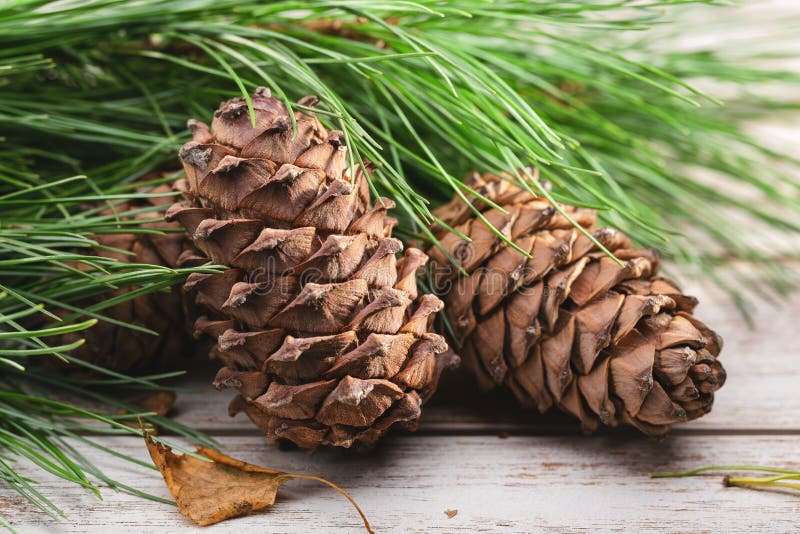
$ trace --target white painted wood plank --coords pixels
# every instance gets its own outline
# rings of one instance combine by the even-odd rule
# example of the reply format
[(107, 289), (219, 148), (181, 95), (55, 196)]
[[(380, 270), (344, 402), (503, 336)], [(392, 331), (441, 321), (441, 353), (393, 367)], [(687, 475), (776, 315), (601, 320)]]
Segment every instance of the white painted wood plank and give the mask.
[[(800, 378), (800, 339), (798, 333), (800, 310), (800, 295), (795, 294), (783, 305), (778, 307), (768, 302), (754, 300), (754, 328), (749, 327), (741, 315), (718, 289), (689, 285), (686, 292), (700, 297), (701, 303), (696, 314), (721, 334), (726, 341), (721, 357), (728, 373), (728, 382), (718, 393), (713, 411), (701, 419), (679, 427), (679, 432), (696, 432), (732, 430), (800, 431), (800, 395), (796, 394)], [(448, 373), (443, 376), (439, 394), (423, 410), (421, 432), (482, 432), (510, 431), (578, 433), (577, 425), (565, 416), (544, 417), (521, 410), (508, 394), (496, 393), (487, 395), (464, 393), (474, 387), (470, 379), (462, 373)], [(251, 432), (252, 426), (245, 415), (228, 418), (226, 406), (233, 393), (213, 391), (208, 385), (213, 377), (213, 366), (202, 373), (197, 373), (189, 383), (198, 392), (179, 395), (175, 416), (181, 422), (213, 432)]]
[[(541, 530), (563, 532), (631, 530), (639, 532), (797, 532), (800, 501), (796, 495), (722, 487), (719, 476), (688, 479), (651, 480), (647, 476), (650, 471), (677, 470), (713, 463), (777, 463), (799, 467), (800, 442), (796, 436), (674, 436), (661, 442), (637, 439), (522, 436), (505, 439), (494, 437), (395, 436), (369, 456), (357, 456), (324, 450), (312, 456), (302, 451), (280, 452), (256, 437), (225, 438), (226, 450), (236, 457), (280, 469), (324, 475), (350, 491), (379, 532), (529, 532)], [(6, 490), (0, 488), (0, 508), (24, 532), (142, 532), (177, 533), (197, 530), (172, 507), (106, 491), (102, 502), (66, 483), (47, 479), (41, 489), (66, 510), (69, 520), (55, 526), (41, 514), (32, 511)], [(221, 532), (362, 532), (357, 515), (339, 495), (324, 487), (302, 481), (288, 482), (272, 510), (203, 529), (210, 534)], [(169, 497), (159, 474), (100, 459), (107, 473), (148, 492)], [(145, 459), (146, 451), (138, 439), (116, 437), (103, 440), (110, 446)], [(447, 509), (459, 510), (451, 520), (444, 514)]]

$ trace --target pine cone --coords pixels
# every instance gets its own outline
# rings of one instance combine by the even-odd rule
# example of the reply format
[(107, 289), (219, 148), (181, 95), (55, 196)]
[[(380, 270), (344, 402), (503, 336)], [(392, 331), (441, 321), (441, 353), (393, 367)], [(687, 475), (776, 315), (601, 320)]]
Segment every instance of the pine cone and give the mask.
[[(344, 447), (372, 445), (395, 422), (414, 430), (424, 401), (435, 391), (441, 370), (457, 361), (442, 337), (428, 331), (442, 302), (433, 295), (418, 295), (415, 272), (427, 262), (427, 256), (417, 249), (408, 249), (400, 260), (395, 255), (404, 249), (400, 241), (389, 236), (396, 221), (385, 214), (394, 204), (384, 197), (370, 209), (367, 182), (360, 167), (350, 176), (343, 132), (327, 130), (308, 112), (295, 112), (296, 133), (284, 104), (261, 89), (252, 98), (257, 126), (253, 127), (245, 102), (241, 97), (222, 103), (210, 126), (190, 120), (194, 139), (179, 151), (188, 179), (175, 185), (184, 192), (187, 202), (172, 207), (167, 216), (182, 223), (194, 243), (216, 263), (232, 267), (220, 275), (192, 275), (185, 286), (210, 313), (196, 321), (196, 331), (212, 335), (218, 341), (212, 352), (224, 365), (214, 381), (217, 388), (234, 387), (241, 393), (230, 405), (231, 415), (243, 410), (272, 440), (287, 440), (307, 449), (327, 444)], [(306, 107), (316, 106), (316, 97), (306, 97), (299, 102)]]
[(723, 343), (720, 337), (691, 314), (697, 299), (682, 294), (672, 281), (656, 276), (660, 257), (657, 251), (632, 249), (630, 239), (612, 228), (595, 228), (595, 211), (562, 205), (568, 214), (625, 263), (621, 266), (602, 252), (543, 198), (537, 198), (495, 175), (474, 175), (468, 180), (472, 188), (507, 211), (491, 208), (474, 196), (470, 200), (492, 225), (531, 256), (530, 260), (504, 243), (474, 215), (469, 206), (457, 197), (435, 213), (446, 223), (471, 239), (470, 243), (441, 228), (435, 229), (443, 247), (467, 275), (452, 266), (444, 252), (435, 246), (430, 249), (432, 277), (439, 293), (445, 295), (446, 313), (458, 339), (464, 341), (460, 353), (484, 390), (505, 384), (522, 404), (545, 412), (554, 405), (578, 418), (586, 432), (604, 425), (630, 424), (649, 435), (664, 435), (672, 424), (697, 418), (711, 410), (715, 391), (723, 385), (726, 375), (717, 358)]
[[(121, 373), (137, 373), (174, 368), (180, 365), (182, 359), (190, 354), (194, 346), (191, 327), (187, 322), (186, 302), (181, 287), (175, 287), (167, 291), (158, 291), (146, 294), (105, 309), (101, 313), (119, 321), (138, 325), (156, 332), (157, 336), (101, 320), (90, 329), (61, 336), (60, 343), (70, 343), (83, 338), (86, 342), (70, 355)], [(134, 253), (130, 255), (103, 248), (97, 249), (94, 254), (124, 262), (161, 265), (173, 268), (198, 264), (198, 255), (182, 232), (174, 232), (161, 235), (141, 234), (109, 234), (94, 236), (99, 245)], [(154, 208), (174, 201), (167, 197), (148, 197), (115, 206), (114, 210), (119, 213), (153, 207), (155, 211), (138, 213), (135, 218), (141, 220), (156, 219), (163, 213)], [(150, 222), (141, 225), (148, 228), (174, 230), (181, 228), (176, 223)], [(154, 193), (171, 192), (170, 186), (160, 186), (147, 191)], [(103, 295), (104, 299), (123, 294), (131, 289), (122, 289)], [(62, 317), (69, 315), (70, 311), (60, 310), (56, 313)]]

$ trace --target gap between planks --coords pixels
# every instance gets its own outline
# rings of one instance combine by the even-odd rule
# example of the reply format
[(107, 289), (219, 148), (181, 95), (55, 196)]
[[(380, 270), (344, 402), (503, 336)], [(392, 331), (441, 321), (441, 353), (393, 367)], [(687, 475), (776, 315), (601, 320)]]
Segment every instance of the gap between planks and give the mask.
[[(632, 429), (616, 429), (584, 435), (576, 431), (575, 424), (561, 429), (549, 427), (527, 429), (516, 426), (500, 426), (488, 428), (484, 425), (444, 427), (431, 426), (412, 432), (392, 429), (391, 434), (399, 435), (412, 435), (436, 437), (457, 436), (541, 437), (559, 437), (589, 440), (615, 436), (638, 439), (643, 443), (657, 443), (665, 439), (647, 437)], [(800, 428), (785, 429), (765, 428), (749, 428), (745, 429), (725, 428), (702, 428), (674, 427), (668, 435), (681, 436), (800, 436)], [(256, 429), (251, 430), (234, 428), (230, 429), (211, 428), (213, 429), (194, 428), (212, 437), (265, 437)], [(95, 436), (103, 434), (82, 433), (83, 436)], [(174, 436), (174, 433), (162, 432), (162, 436)]]

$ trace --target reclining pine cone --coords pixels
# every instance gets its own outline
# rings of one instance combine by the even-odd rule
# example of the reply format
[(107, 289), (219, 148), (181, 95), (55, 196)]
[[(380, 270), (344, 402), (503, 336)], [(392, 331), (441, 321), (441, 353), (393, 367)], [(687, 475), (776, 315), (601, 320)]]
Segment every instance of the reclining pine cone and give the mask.
[[(85, 338), (85, 343), (69, 354), (91, 363), (117, 372), (132, 374), (178, 368), (189, 358), (196, 345), (193, 341), (187, 301), (180, 287), (148, 293), (120, 303), (99, 312), (116, 320), (144, 327), (159, 334), (145, 333), (102, 320), (88, 330), (61, 335), (59, 343), (66, 344)], [(208, 260), (199, 256), (183, 233), (174, 231), (181, 228), (177, 224), (160, 221), (142, 223), (143, 227), (160, 230), (173, 230), (162, 235), (146, 234), (107, 234), (94, 236), (100, 247), (95, 251), (96, 255), (114, 259), (118, 261), (166, 266), (171, 268), (184, 267), (201, 264)], [(164, 214), (157, 207), (173, 202), (173, 198), (145, 197), (114, 206), (114, 212), (125, 216), (126, 212), (136, 211), (135, 218), (141, 221), (160, 218)], [(155, 188), (139, 190), (151, 193), (171, 192), (170, 186), (163, 185)], [(101, 298), (109, 298), (123, 294), (129, 289), (121, 289)], [(57, 314), (65, 318), (71, 312), (59, 309)], [(46, 365), (54, 360), (48, 358)]]
[[(620, 265), (601, 251), (543, 198), (537, 198), (498, 176), (474, 174), (468, 182), (473, 189), (506, 210), (506, 214), (473, 196), (470, 201), (497, 230), (531, 255), (530, 259), (502, 242), (473, 213), (468, 205), (456, 198), (435, 213), (444, 222), (472, 240), (468, 242), (442, 228), (435, 229), (443, 249), (431, 246), (431, 274), (437, 290), (444, 295), (446, 314), (458, 339), (464, 341), (459, 353), (484, 390), (505, 384), (522, 404), (545, 412), (554, 406), (577, 417), (585, 431), (628, 424), (651, 436), (667, 433), (671, 425), (698, 418), (711, 410), (715, 391), (723, 385), (726, 375), (717, 358), (722, 347), (721, 338), (691, 314), (697, 299), (682, 294), (672, 281), (656, 276), (660, 257), (656, 251), (632, 249), (630, 239), (612, 228), (595, 228), (596, 212), (564, 205), (562, 209), (624, 263)], [(448, 254), (462, 268), (463, 273), (449, 262)]]
[[(221, 274), (190, 276), (185, 287), (208, 312), (196, 321), (196, 332), (210, 335), (218, 341), (211, 353), (224, 364), (213, 383), (219, 388), (234, 387), (240, 392), (229, 408), (232, 415), (243, 410), (271, 440), (287, 441), (308, 449), (324, 445), (368, 447), (396, 423), (414, 430), (421, 412), (421, 404), (435, 392), (441, 370), (458, 362), (443, 338), (429, 330), (442, 303), (435, 295), (418, 295), (415, 273), (429, 258), (413, 247), (397, 259), (404, 246), (390, 235), (396, 221), (385, 214), (394, 204), (384, 197), (371, 207), (366, 179), (359, 167), (351, 177), (343, 132), (327, 130), (308, 112), (295, 112), (296, 133), (285, 105), (261, 88), (252, 99), (256, 126), (252, 125), (244, 98), (225, 101), (214, 115), (210, 130), (205, 124), (190, 120), (194, 138), (179, 151), (188, 178), (176, 184), (187, 201), (170, 209), (167, 216), (182, 223), (193, 241), (214, 263), (232, 267)], [(306, 108), (316, 106), (316, 97), (306, 97), (299, 102)]]

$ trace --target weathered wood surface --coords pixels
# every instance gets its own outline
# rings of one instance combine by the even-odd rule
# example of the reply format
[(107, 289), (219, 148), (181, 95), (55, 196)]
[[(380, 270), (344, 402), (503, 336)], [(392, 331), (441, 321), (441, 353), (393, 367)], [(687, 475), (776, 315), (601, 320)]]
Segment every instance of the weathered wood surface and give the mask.
[[(719, 393), (714, 411), (703, 419), (680, 427), (664, 441), (654, 441), (629, 432), (589, 437), (580, 436), (572, 420), (521, 412), (505, 395), (472, 396), (466, 403), (459, 390), (470, 385), (463, 377), (451, 377), (432, 405), (425, 408), (424, 421), (417, 435), (394, 433), (373, 453), (363, 457), (325, 450), (312, 455), (300, 451), (280, 452), (265, 442), (244, 417), (228, 418), (226, 408), (227, 393), (216, 393), (197, 380), (189, 384), (199, 392), (180, 396), (177, 407), (178, 419), (214, 434), (230, 455), (273, 468), (324, 475), (347, 489), (362, 506), (378, 532), (487, 532), (576, 531), (729, 532), (747, 530), (763, 532), (797, 532), (800, 528), (800, 498), (795, 495), (721, 487), (720, 477), (650, 480), (648, 472), (681, 470), (707, 464), (743, 463), (800, 466), (800, 345), (797, 341), (800, 311), (800, 295), (779, 308), (759, 303), (753, 316), (758, 329), (752, 329), (720, 294), (709, 288), (693, 287), (692, 292), (703, 298), (698, 313), (727, 339), (723, 356), (730, 382)], [(105, 490), (102, 501), (59, 480), (45, 478), (42, 491), (65, 509), (68, 519), (57, 525), (5, 489), (0, 488), (0, 510), (24, 532), (92, 532), (109, 531), (189, 532), (197, 530), (172, 507)], [(339, 495), (312, 482), (288, 482), (273, 510), (205, 529), (209, 532), (360, 532), (358, 516)], [(169, 497), (159, 474), (94, 454), (109, 475), (143, 490)], [(137, 438), (105, 438), (106, 444), (145, 460), (146, 452)], [(449, 509), (459, 510), (451, 520), (444, 512)], [(30, 475), (40, 480), (42, 475), (31, 467)]]
[[(222, 439), (231, 455), (287, 470), (321, 474), (344, 485), (362, 507), (378, 532), (465, 532), (602, 531), (625, 530), (637, 532), (797, 532), (800, 503), (797, 496), (722, 487), (719, 477), (665, 480), (650, 480), (646, 474), (654, 470), (669, 470), (736, 459), (765, 463), (797, 461), (800, 445), (796, 436), (674, 436), (658, 443), (636, 438), (596, 437), (583, 439), (555, 436), (513, 436), (503, 440), (495, 436), (402, 436), (391, 436), (386, 445), (365, 458), (328, 451), (312, 455), (302, 452), (282, 452), (268, 447), (256, 436), (227, 437)], [(56, 481), (43, 486), (45, 493), (56, 496), (70, 518), (60, 526), (47, 526), (41, 516), (22, 507), (18, 499), (5, 496), (0, 502), (19, 510), (13, 516), (24, 532), (72, 532), (129, 531), (168, 533), (197, 530), (172, 507), (105, 491), (103, 502)], [(210, 534), (224, 532), (363, 532), (357, 514), (341, 496), (326, 487), (303, 481), (287, 482), (275, 506), (269, 511), (203, 529)], [(104, 461), (108, 473), (156, 495), (169, 496), (158, 473)], [(113, 438), (105, 442), (144, 459), (146, 453), (137, 439)], [(444, 512), (449, 509), (459, 511), (451, 520)]]

